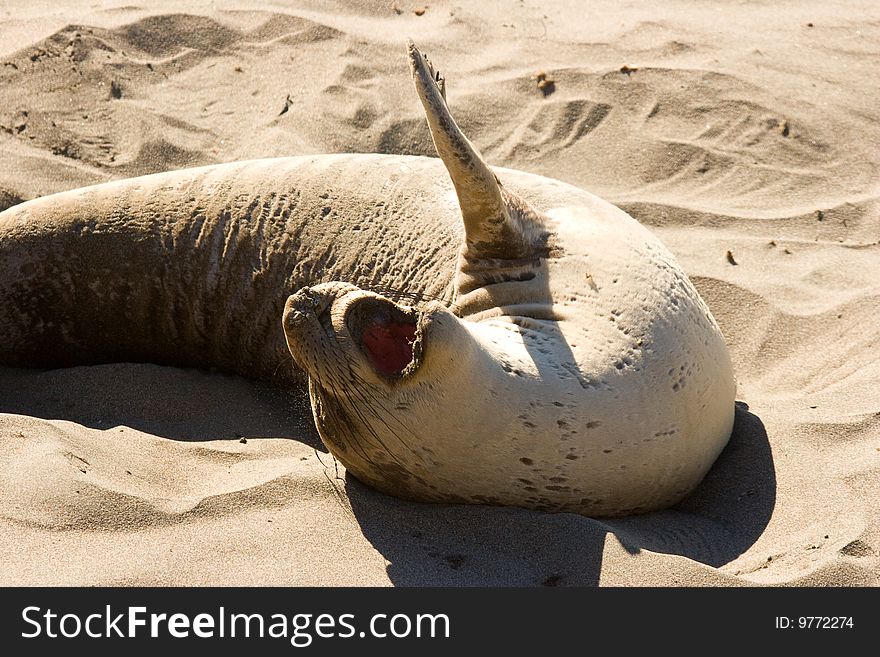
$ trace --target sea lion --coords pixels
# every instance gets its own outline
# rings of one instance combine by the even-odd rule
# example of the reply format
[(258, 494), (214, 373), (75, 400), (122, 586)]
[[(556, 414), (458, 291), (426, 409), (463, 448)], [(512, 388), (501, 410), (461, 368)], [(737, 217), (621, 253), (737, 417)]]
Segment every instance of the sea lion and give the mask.
[(648, 230), (615, 206), (570, 185), (528, 173), (489, 168), (452, 119), (445, 100), (445, 83), (411, 42), (407, 49), (413, 77), (440, 159), (384, 155), (335, 155), (258, 160), (176, 171), (98, 185), (25, 202), (0, 214), (0, 363), (15, 366), (54, 366), (129, 360), (211, 367), (286, 382), (306, 376), (316, 425), (328, 449), (356, 478), (387, 493), (412, 500), (499, 504), (604, 517), (642, 512), (676, 503), (698, 484), (728, 440), (733, 425), (735, 388), (729, 356), (718, 325), (675, 259)]

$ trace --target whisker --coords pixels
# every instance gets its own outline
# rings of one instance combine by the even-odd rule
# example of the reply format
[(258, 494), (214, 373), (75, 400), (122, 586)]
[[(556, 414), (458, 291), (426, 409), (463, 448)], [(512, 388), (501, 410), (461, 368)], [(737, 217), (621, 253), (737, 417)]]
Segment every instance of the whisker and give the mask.
[[(416, 457), (417, 454), (388, 422), (386, 418), (396, 418), (380, 400), (365, 392), (366, 384), (361, 377), (349, 367), (349, 381), (351, 385), (345, 388), (353, 399), (348, 401), (361, 402), (352, 404), (346, 403), (347, 408), (356, 415), (365, 428), (379, 444), (389, 457), (402, 466), (403, 465), (395, 456), (373, 428), (372, 423), (363, 413), (367, 411), (386, 428), (391, 435), (406, 449)], [(403, 424), (398, 422), (405, 431), (411, 435), (411, 430)], [(375, 406), (379, 406), (385, 413), (384, 415), (376, 412)]]
[(288, 363), (288, 361), (287, 357), (281, 357), (278, 361), (275, 368), (274, 368), (272, 376), (276, 376), (279, 370), (283, 366)]
[(335, 499), (343, 509), (349, 514), (353, 516), (353, 511), (341, 487), (337, 482), (343, 480), (339, 477), (336, 459), (334, 457), (334, 464), (335, 474), (333, 479), (331, 479), (326, 469), (323, 472), (325, 478), (333, 490)]

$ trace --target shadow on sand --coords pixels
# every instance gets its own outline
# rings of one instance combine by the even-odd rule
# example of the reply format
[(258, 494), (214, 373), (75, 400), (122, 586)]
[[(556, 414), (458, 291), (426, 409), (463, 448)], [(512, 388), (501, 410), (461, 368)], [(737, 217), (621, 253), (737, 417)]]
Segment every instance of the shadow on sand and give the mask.
[[(387, 559), (390, 580), (400, 586), (591, 586), (599, 584), (605, 546), (609, 533), (632, 555), (644, 550), (682, 556), (711, 567), (724, 566), (750, 548), (768, 524), (776, 499), (776, 477), (770, 446), (762, 421), (738, 401), (733, 436), (711, 471), (693, 494), (672, 509), (628, 518), (596, 520), (571, 514), (551, 514), (507, 507), (419, 504), (399, 500), (374, 491), (347, 475), (345, 486), (353, 513), (366, 538)], [(0, 412), (73, 421), (99, 430), (124, 425), (162, 437), (186, 441), (228, 439), (239, 437), (290, 437), (324, 452), (315, 430), (307, 400), (303, 396), (236, 377), (148, 365), (119, 364), (45, 371), (0, 369)]]
[(682, 556), (711, 567), (719, 567), (737, 558), (755, 542), (768, 523), (776, 501), (776, 477), (768, 438), (761, 419), (749, 412), (745, 404), (738, 401), (734, 429), (729, 444), (700, 486), (685, 500), (670, 510), (619, 519), (595, 520), (570, 514), (549, 514), (510, 508), (416, 504), (404, 502), (377, 493), (348, 477), (347, 489), (352, 508), (365, 536), (389, 562), (388, 573), (393, 583), (403, 586), (558, 586), (591, 586), (599, 584), (605, 542), (609, 532), (632, 554), (645, 550)]
[(119, 363), (48, 370), (0, 368), (0, 413), (12, 413), (50, 420), (68, 420), (90, 428), (102, 430), (122, 425), (160, 437), (181, 441), (229, 440), (237, 438), (288, 437), (321, 451), (326, 451), (315, 429), (307, 394), (304, 390), (287, 390), (232, 375), (148, 364)]

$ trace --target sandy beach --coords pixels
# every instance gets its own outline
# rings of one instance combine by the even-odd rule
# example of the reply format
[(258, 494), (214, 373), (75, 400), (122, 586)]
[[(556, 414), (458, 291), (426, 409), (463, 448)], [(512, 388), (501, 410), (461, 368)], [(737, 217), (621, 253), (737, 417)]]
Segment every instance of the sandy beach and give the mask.
[(659, 3), (496, 0), (481, 3), (296, 0), (281, 2), (64, 2), (11, 0), (0, 5), (0, 207), (85, 185), (167, 170), (256, 158), (342, 152), (436, 155), (406, 64), (405, 39), (413, 38), (447, 78), (447, 99), (456, 119), (490, 164), (555, 177), (616, 203), (655, 233), (674, 254), (716, 317), (730, 349), (738, 383), (736, 421), (731, 441), (697, 491), (670, 510), (611, 520), (499, 507), (409, 503), (378, 493), (347, 475), (320, 444), (304, 394), (215, 372), (128, 363), (46, 370), (0, 369), (0, 585), (547, 586), (880, 586), (880, 235), (880, 5), (871, 1), (781, 2), (671, 1)]

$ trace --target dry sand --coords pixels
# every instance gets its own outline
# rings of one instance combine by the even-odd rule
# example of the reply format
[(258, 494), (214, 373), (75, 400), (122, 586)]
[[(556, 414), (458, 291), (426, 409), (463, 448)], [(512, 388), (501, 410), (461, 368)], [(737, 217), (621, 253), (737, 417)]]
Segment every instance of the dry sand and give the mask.
[[(545, 585), (880, 585), (880, 175), (880, 5), (872, 1), (751, 2), (509, 1), (428, 4), (401, 1), (151, 2), (147, 9), (124, 2), (10, 0), (0, 5), (0, 206), (85, 184), (169, 169), (250, 158), (344, 151), (434, 154), (404, 58), (404, 39), (411, 35), (446, 75), (453, 114), (491, 163), (561, 178), (616, 202), (657, 233), (676, 255), (714, 312), (732, 349), (741, 400), (732, 442), (696, 493), (669, 511), (612, 521), (500, 508), (408, 504), (382, 495), (346, 477), (320, 448), (301, 398), (234, 377), (144, 364), (122, 364), (49, 371), (0, 370), (0, 584)], [(536, 85), (539, 70), (555, 81), (546, 95)]]

